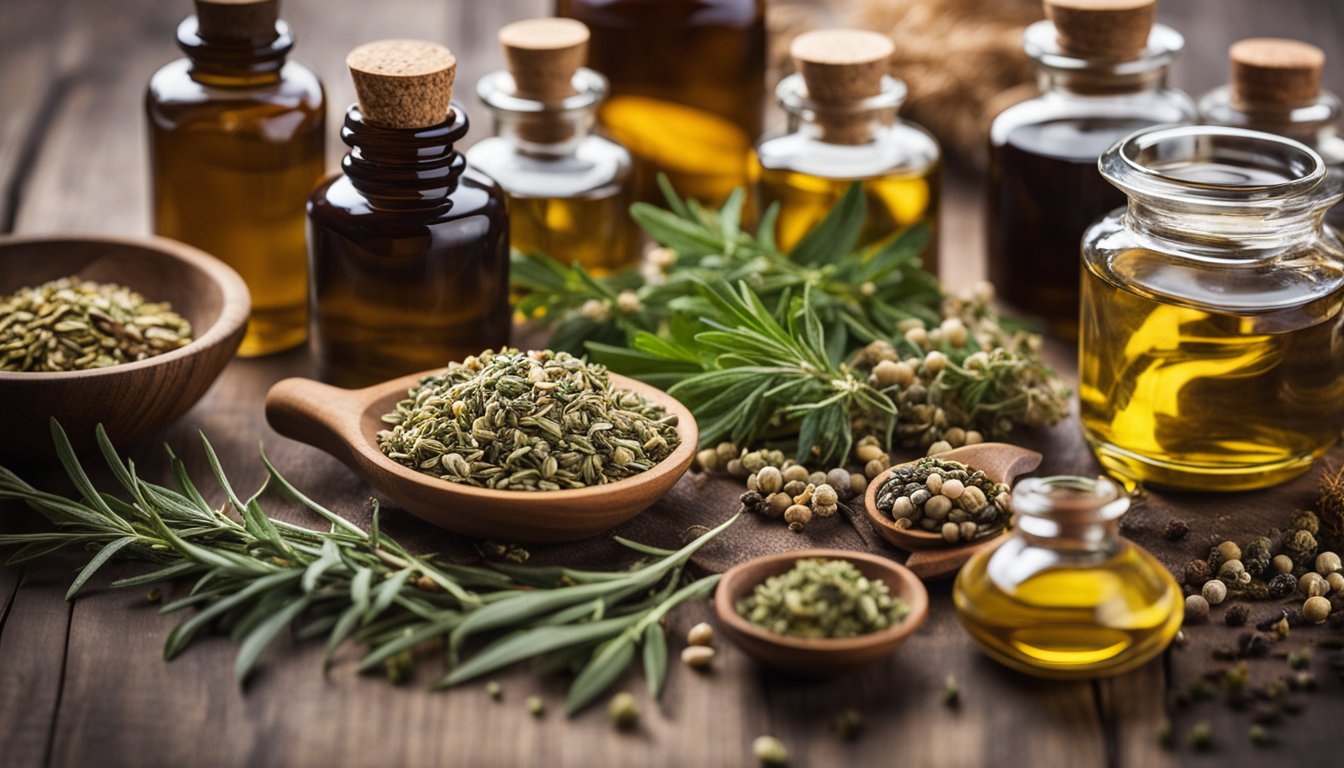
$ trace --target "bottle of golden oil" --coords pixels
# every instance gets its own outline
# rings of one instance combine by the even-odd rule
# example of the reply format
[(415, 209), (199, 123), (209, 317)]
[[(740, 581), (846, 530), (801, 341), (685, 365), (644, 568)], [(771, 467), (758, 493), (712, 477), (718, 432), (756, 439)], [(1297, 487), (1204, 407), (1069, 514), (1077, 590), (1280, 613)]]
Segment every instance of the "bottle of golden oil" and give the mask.
[[(1269, 38), (1254, 38), (1239, 41), (1230, 47), (1231, 79), (1229, 84), (1210, 91), (1199, 102), (1200, 117), (1205, 123), (1240, 127), (1273, 133), (1300, 141), (1315, 150), (1325, 161), (1330, 173), (1344, 175), (1344, 138), (1339, 135), (1341, 104), (1338, 95), (1321, 89), (1321, 71), (1325, 61), (1324, 51), (1310, 44), (1292, 40)], [(1344, 232), (1344, 205), (1336, 205), (1326, 213), (1326, 222)]]
[(634, 263), (638, 257), (638, 230), (628, 211), (633, 200), (631, 181), (632, 163), (630, 155), (622, 146), (592, 133), (595, 114), (607, 91), (606, 79), (594, 71), (582, 67), (590, 34), (582, 23), (569, 19), (548, 18), (522, 21), (504, 27), (498, 35), (510, 70), (485, 75), (478, 84), (478, 96), (494, 112), (496, 136), (477, 143), (467, 152), (470, 163), (496, 180), (509, 196), (511, 247), (519, 251), (544, 253), (567, 265), (577, 262), (593, 274), (607, 274)]
[(766, 51), (765, 0), (556, 0), (556, 14), (584, 22), (592, 32), (588, 66), (610, 78), (612, 94), (598, 112), (602, 126), (636, 157), (637, 199), (663, 205), (664, 197), (657, 187), (657, 174), (665, 174), (678, 193), (717, 207), (735, 188), (747, 186), (752, 144), (761, 133), (764, 104)]
[(1127, 138), (1107, 151), (1100, 160), (1101, 173), (1128, 196), (1129, 203), (1095, 223), (1084, 237), (1080, 361), (1080, 397), (1083, 431), (1103, 467), (1126, 481), (1198, 490), (1235, 490), (1271, 486), (1303, 472), (1338, 439), (1344, 418), (1344, 249), (1334, 231), (1321, 225), (1322, 213), (1341, 198), (1341, 183), (1313, 150), (1291, 139), (1229, 127), (1156, 128)]
[(309, 200), (309, 241), (315, 357), (320, 377), (345, 385), (364, 385), (439, 366), (508, 342), (511, 314), (508, 299), (508, 217), (504, 192), (491, 179), (468, 166), (465, 157), (453, 148), (468, 132), (468, 118), (461, 106), (450, 101), (457, 60), (445, 47), (426, 42), (394, 39), (357, 47), (347, 58), (359, 101), (348, 109), (341, 137), (352, 148), (343, 161), (343, 173), (320, 185)]
[(1000, 546), (976, 554), (959, 570), (952, 596), (962, 624), (988, 655), (1004, 665), (1032, 675), (1062, 680), (1115, 675), (1140, 666), (1164, 651), (1181, 627), (1184, 613), (1182, 591), (1167, 570), (1151, 555), (1118, 535), (1119, 519), (1129, 507), (1129, 500), (1111, 480), (1070, 476), (1057, 476), (1019, 480), (1012, 493), (1015, 530)]
[(176, 34), (186, 57), (166, 65), (151, 77), (146, 97), (154, 232), (200, 247), (231, 265), (244, 278), (251, 292), (252, 314), (239, 354), (247, 356), (271, 353), (301, 344), (307, 335), (307, 278), (304, 239), (304, 202), (324, 172), (325, 106), (323, 87), (314, 73), (301, 64), (286, 59), (295, 41), (286, 22), (278, 20), (278, 0), (195, 0), (196, 15), (182, 22)]
[(906, 94), (904, 83), (886, 74), (894, 46), (884, 34), (855, 30), (827, 30), (804, 33), (794, 40), (790, 51), (799, 72), (782, 79), (776, 92), (790, 119), (789, 133), (762, 141), (756, 151), (760, 209), (779, 203), (776, 242), (782, 250), (789, 250), (828, 213), (853, 182), (861, 183), (867, 201), (867, 215), (859, 244), (877, 246), (887, 243), (913, 224), (926, 223), (933, 231), (923, 254), (926, 269), (937, 274), (937, 219), (941, 152), (935, 139), (921, 127), (898, 119), (896, 113)]
[(1153, 24), (1157, 0), (1044, 0), (1048, 20), (1029, 25), (1022, 38), (1025, 51), (1036, 62), (1041, 95), (1006, 108), (991, 125), (987, 217), (988, 273), (1002, 301), (1045, 321), (1050, 334), (1070, 340), (1077, 339), (1080, 272), (1079, 245), (1083, 233), (1095, 219), (1124, 202), (1123, 196), (1096, 173), (1096, 160), (1112, 143), (1139, 129), (1165, 123), (1189, 123), (1196, 114), (1190, 97), (1165, 85), (1168, 69), (1183, 47), (1183, 37), (1169, 27)]

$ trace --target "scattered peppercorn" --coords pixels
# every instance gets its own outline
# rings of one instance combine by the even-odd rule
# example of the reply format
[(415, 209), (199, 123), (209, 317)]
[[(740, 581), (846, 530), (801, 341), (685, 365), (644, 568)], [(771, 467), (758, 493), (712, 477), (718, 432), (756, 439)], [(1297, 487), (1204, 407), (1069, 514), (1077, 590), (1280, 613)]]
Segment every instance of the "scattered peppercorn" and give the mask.
[(538, 696), (534, 695), (528, 697), (525, 702), (528, 712), (539, 719), (544, 714), (545, 708), (544, 701)]
[(1262, 725), (1258, 723), (1252, 723), (1248, 729), (1248, 738), (1255, 746), (1260, 747), (1270, 746), (1274, 743), (1274, 739), (1268, 730)]
[(1277, 573), (1268, 583), (1268, 588), (1269, 596), (1274, 599), (1281, 599), (1287, 597), (1295, 592), (1297, 588), (1297, 579), (1290, 573)]
[(613, 725), (617, 728), (623, 730), (631, 729), (639, 722), (640, 712), (637, 701), (633, 695), (627, 692), (621, 692), (614, 695), (608, 706), (608, 714)]
[(788, 765), (789, 755), (788, 750), (782, 742), (774, 736), (765, 735), (757, 737), (753, 742), (752, 747), (753, 754), (762, 766), (776, 767)]
[(1293, 514), (1290, 525), (1296, 531), (1305, 531), (1311, 533), (1313, 536), (1320, 531), (1320, 521), (1316, 513), (1310, 510), (1299, 510)]
[(488, 694), (493, 700), (498, 701), (502, 700), (502, 687), (497, 681), (489, 681), (486, 685), (486, 690)]
[(1195, 589), (1199, 589), (1204, 584), (1213, 578), (1213, 569), (1207, 561), (1200, 559), (1196, 559), (1187, 563), (1184, 570), (1184, 584)]
[(1226, 610), (1224, 616), (1224, 621), (1228, 626), (1239, 627), (1245, 625), (1249, 617), (1250, 610), (1246, 603), (1238, 602), (1229, 606)]
[(942, 702), (945, 707), (952, 709), (956, 709), (960, 707), (961, 702), (959, 686), (954, 676), (948, 675), (945, 680), (945, 683), (942, 695)]
[(1242, 561), (1247, 572), (1256, 578), (1264, 575), (1269, 566), (1272, 556), (1272, 542), (1267, 536), (1260, 536), (1251, 541), (1243, 551)]
[(1207, 602), (1211, 605), (1216, 605), (1220, 604), (1226, 599), (1227, 593), (1227, 588), (1224, 582), (1215, 579), (1205, 583), (1202, 590), (1202, 595)]
[(1336, 553), (1331, 551), (1326, 551), (1317, 555), (1314, 565), (1317, 573), (1324, 577), (1328, 576), (1341, 570), (1342, 565), (1340, 556)]
[(1164, 525), (1162, 533), (1165, 539), (1172, 541), (1178, 541), (1184, 539), (1188, 534), (1190, 529), (1188, 525), (1184, 520), (1176, 519), (1171, 519)]
[(146, 594), (146, 599), (149, 604), (158, 604), (162, 599), (162, 593), (158, 588), (149, 590)]
[(1185, 612), (1184, 623), (1189, 624), (1197, 624), (1205, 622), (1208, 618), (1210, 609), (1208, 601), (1201, 595), (1189, 595), (1185, 601)]
[(1330, 602), (1327, 598), (1320, 596), (1314, 596), (1309, 598), (1303, 603), (1302, 610), (1304, 618), (1308, 621), (1314, 624), (1320, 624), (1326, 621), (1330, 614), (1332, 606)]
[(1280, 554), (1274, 556), (1271, 561), (1271, 566), (1276, 573), (1291, 573), (1294, 566), (1292, 559), (1288, 555)]
[(1207, 722), (1201, 721), (1194, 724), (1190, 729), (1187, 736), (1188, 741), (1193, 748), (1203, 751), (1211, 748), (1213, 741), (1213, 734), (1210, 726)]

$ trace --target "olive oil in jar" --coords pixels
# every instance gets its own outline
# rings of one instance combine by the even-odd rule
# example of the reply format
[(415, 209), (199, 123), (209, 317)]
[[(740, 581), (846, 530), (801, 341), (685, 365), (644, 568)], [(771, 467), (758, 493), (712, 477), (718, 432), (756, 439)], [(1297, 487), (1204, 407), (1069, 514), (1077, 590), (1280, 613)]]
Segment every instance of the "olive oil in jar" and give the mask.
[(1184, 601), (1179, 587), (1163, 566), (1148, 553), (1117, 535), (1118, 519), (1128, 507), (1128, 499), (1108, 480), (1077, 477), (1050, 477), (1023, 479), (1013, 491), (1012, 504), (1019, 525), (1000, 547), (978, 553), (959, 571), (952, 594), (961, 623), (989, 656), (1004, 665), (1036, 676), (1065, 679), (1088, 678), (1118, 674), (1144, 664), (1165, 650), (1181, 626)]
[(1238, 490), (1272, 486), (1303, 472), (1337, 440), (1344, 420), (1344, 252), (1334, 232), (1321, 229), (1321, 213), (1340, 198), (1339, 181), (1328, 176), (1321, 157), (1302, 144), (1275, 136), (1233, 128), (1197, 126), (1148, 130), (1125, 139), (1101, 156), (1101, 173), (1129, 196), (1129, 204), (1095, 223), (1084, 237), (1079, 387), (1083, 432), (1103, 467), (1122, 480), (1195, 490)]
[(927, 270), (937, 272), (937, 223), (941, 151), (935, 139), (920, 127), (897, 118), (896, 113), (905, 96), (905, 84), (885, 74), (894, 45), (886, 36), (872, 32), (852, 30), (830, 30), (805, 33), (794, 40), (791, 52), (799, 73), (782, 79), (776, 93), (790, 117), (790, 132), (760, 142), (755, 167), (760, 210), (779, 204), (775, 241), (786, 252), (827, 215), (853, 183), (860, 183), (865, 196), (866, 214), (858, 244), (875, 248), (890, 241), (915, 224), (926, 223), (933, 232), (921, 255)]
[(146, 99), (148, 121), (154, 232), (192, 244), (228, 263), (243, 277), (251, 292), (252, 310), (247, 331), (238, 353), (245, 356), (268, 354), (301, 344), (308, 332), (304, 201), (324, 173), (325, 105), (322, 85), (309, 69), (285, 58), (295, 42), (286, 24), (276, 18), (278, 1), (224, 2), (197, 0), (197, 14), (178, 26), (178, 40), (187, 57), (166, 65), (151, 78)]
[(494, 115), (495, 135), (477, 143), (467, 152), (471, 164), (497, 181), (509, 198), (511, 246), (521, 252), (546, 254), (566, 266), (576, 262), (593, 274), (605, 275), (635, 263), (638, 258), (638, 228), (628, 212), (633, 199), (631, 155), (623, 146), (593, 132), (595, 112), (607, 94), (608, 84), (603, 75), (582, 67), (590, 34), (582, 23), (569, 19), (546, 18), (518, 21), (501, 29), (499, 37), (509, 69), (484, 75), (476, 88), (481, 99)]
[(348, 110), (341, 136), (352, 149), (343, 162), (343, 173), (321, 184), (309, 201), (310, 248), (315, 359), (320, 377), (344, 386), (361, 386), (432, 368), (508, 343), (511, 313), (508, 301), (509, 235), (506, 199), (498, 184), (470, 167), (454, 146), (468, 131), (467, 113), (450, 99), (457, 61), (447, 49), (427, 41), (393, 40), (360, 45), (347, 59), (360, 101)]
[(637, 163), (637, 199), (663, 205), (665, 200), (657, 185), (657, 174), (666, 174), (677, 193), (716, 207), (737, 187), (747, 186), (752, 144), (761, 133), (765, 91), (766, 32), (764, 0), (556, 0), (556, 14), (584, 22), (592, 32), (588, 64), (611, 79), (612, 96), (600, 107), (599, 120), (612, 137), (631, 151)]

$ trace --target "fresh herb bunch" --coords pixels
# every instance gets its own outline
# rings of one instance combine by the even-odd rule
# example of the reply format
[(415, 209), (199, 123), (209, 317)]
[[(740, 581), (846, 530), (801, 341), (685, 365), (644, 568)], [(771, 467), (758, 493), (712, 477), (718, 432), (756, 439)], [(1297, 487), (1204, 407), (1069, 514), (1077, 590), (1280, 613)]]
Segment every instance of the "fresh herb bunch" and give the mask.
[[(112, 582), (113, 587), (135, 587), (175, 580), (195, 580), (186, 596), (160, 608), (163, 614), (198, 608), (168, 635), (164, 657), (174, 659), (203, 631), (216, 629), (241, 644), (234, 664), (238, 681), (244, 681), (270, 643), (292, 624), (299, 639), (328, 638), (324, 667), (343, 644), (352, 640), (369, 648), (358, 665), (361, 671), (384, 668), (393, 680), (402, 678), (416, 648), (429, 641), (447, 638), (450, 670), (434, 686), (453, 686), (530, 658), (540, 658), (542, 670), (581, 668), (569, 690), (567, 708), (571, 714), (594, 701), (622, 675), (640, 648), (651, 695), (658, 696), (667, 672), (667, 646), (661, 619), (683, 601), (707, 595), (717, 583), (717, 575), (685, 583), (683, 569), (691, 554), (733, 522), (734, 517), (674, 552), (616, 539), (651, 560), (627, 572), (607, 572), (498, 564), (482, 567), (455, 565), (412, 553), (381, 531), (375, 502), (372, 528), (367, 532), (308, 498), (281, 476), (262, 453), (269, 476), (261, 490), (244, 500), (235, 493), (208, 441), (201, 437), (210, 464), (227, 500), (219, 509), (207, 502), (179, 459), (168, 451), (177, 489), (151, 484), (138, 476), (134, 464), (121, 460), (100, 426), (96, 436), (105, 461), (128, 495), (126, 499), (94, 488), (60, 427), (53, 419), (52, 432), (60, 460), (80, 496), (68, 498), (39, 490), (0, 466), (0, 500), (21, 500), (56, 526), (51, 532), (0, 535), (0, 546), (20, 545), (8, 564), (35, 559), (72, 544), (94, 552), (66, 593), (70, 599), (113, 557), (152, 563), (153, 571)], [(260, 503), (261, 494), (271, 486), (328, 521), (328, 530), (314, 530), (267, 516)]]
[[(853, 185), (826, 218), (786, 255), (773, 242), (775, 207), (767, 212), (755, 237), (738, 228), (743, 197), (739, 191), (716, 214), (679, 198), (664, 185), (672, 211), (636, 204), (631, 213), (661, 245), (640, 269), (597, 279), (577, 265), (567, 268), (542, 255), (515, 255), (514, 282), (526, 295), (519, 308), (555, 330), (552, 347), (589, 350), (594, 359), (620, 372), (668, 389), (691, 409), (700, 423), (702, 447), (727, 439), (741, 446), (771, 441), (792, 451), (801, 463), (845, 463), (856, 433), (879, 436), (885, 447), (925, 448), (960, 431), (1000, 438), (1018, 424), (1036, 426), (1054, 423), (1066, 414), (1068, 391), (1040, 357), (1041, 337), (1006, 325), (992, 307), (993, 288), (982, 284), (970, 298), (945, 297), (935, 278), (924, 271), (919, 256), (928, 234), (922, 226), (912, 227), (880, 247), (855, 248), (867, 207), (859, 186)], [(900, 362), (900, 376), (887, 375)]]

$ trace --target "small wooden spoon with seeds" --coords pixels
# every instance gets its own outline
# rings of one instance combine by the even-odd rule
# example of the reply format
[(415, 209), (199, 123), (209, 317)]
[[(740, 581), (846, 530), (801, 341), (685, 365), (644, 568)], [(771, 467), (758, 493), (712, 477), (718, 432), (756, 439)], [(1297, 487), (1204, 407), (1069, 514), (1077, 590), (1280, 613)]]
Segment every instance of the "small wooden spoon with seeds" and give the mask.
[[(949, 543), (940, 534), (921, 530), (897, 528), (892, 518), (877, 508), (877, 494), (896, 468), (910, 466), (919, 461), (915, 460), (887, 469), (868, 484), (864, 501), (869, 520), (878, 534), (895, 546), (911, 553), (905, 565), (922, 579), (934, 578), (955, 573), (975, 552), (999, 544), (1004, 531), (967, 543)], [(1044, 457), (1038, 452), (1005, 443), (981, 443), (951, 450), (935, 455), (940, 459), (958, 461), (974, 469), (982, 470), (991, 481), (1011, 485), (1015, 478), (1036, 468)]]

